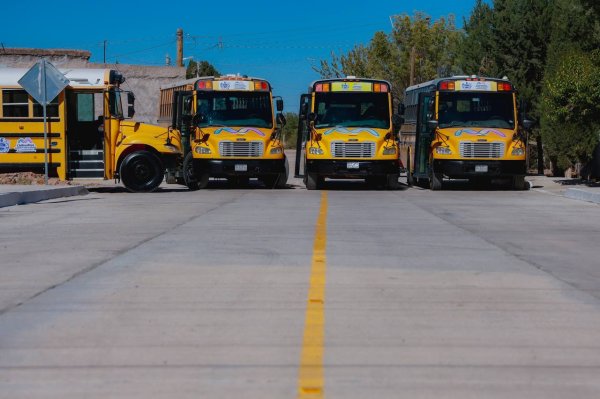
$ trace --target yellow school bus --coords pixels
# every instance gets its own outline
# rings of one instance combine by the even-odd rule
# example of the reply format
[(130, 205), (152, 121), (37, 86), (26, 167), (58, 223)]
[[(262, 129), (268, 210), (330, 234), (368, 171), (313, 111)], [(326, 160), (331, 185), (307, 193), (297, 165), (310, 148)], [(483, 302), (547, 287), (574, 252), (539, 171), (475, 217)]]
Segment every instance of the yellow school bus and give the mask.
[(125, 79), (118, 71), (107, 69), (61, 69), (69, 81), (68, 85), (47, 107), (47, 132), (48, 142), (44, 143), (44, 127), (42, 106), (30, 96), (17, 82), (28, 70), (16, 68), (0, 68), (0, 172), (19, 171), (43, 171), (45, 163), (44, 151), (47, 144), (49, 174), (61, 179), (88, 178), (120, 179), (128, 190), (136, 192), (147, 192), (155, 190), (163, 180), (167, 169), (176, 168), (182, 157), (181, 144), (179, 134), (166, 128), (136, 122), (130, 119), (135, 112), (133, 93), (121, 91), (120, 86)]
[(392, 113), (391, 83), (382, 80), (366, 79), (349, 76), (345, 78), (319, 80), (312, 83), (307, 94), (301, 96), (300, 114), (295, 172), (299, 176), (302, 168), (305, 186), (310, 190), (321, 188), (325, 178), (344, 179), (365, 179), (370, 185), (394, 189), (399, 186), (399, 154), (396, 131), (399, 126), (399, 116)]
[[(282, 188), (286, 186), (288, 175), (288, 163), (285, 156), (281, 134), (285, 119), (282, 113), (283, 105), (281, 98), (273, 96), (270, 83), (264, 79), (235, 75), (227, 75), (219, 77), (203, 77), (187, 80), (161, 89), (160, 114), (159, 123), (168, 123), (176, 130), (181, 132), (185, 156), (182, 170), (184, 183), (192, 190), (207, 188), (209, 178), (226, 178), (230, 184), (247, 184), (250, 178), (257, 178), (270, 188)], [(275, 100), (277, 114), (272, 106)]]
[[(468, 179), (474, 182), (487, 182), (494, 178), (509, 178), (514, 189), (524, 189), (526, 169), (526, 141), (521, 132), (517, 108), (516, 91), (508, 79), (496, 79), (474, 76), (456, 76), (429, 81), (406, 89), (403, 106), (405, 123), (401, 127), (400, 141), (401, 145), (401, 159), (407, 170), (408, 183), (426, 186), (434, 190), (442, 190), (444, 178)], [(521, 125), (528, 128), (530, 121), (521, 121)]]

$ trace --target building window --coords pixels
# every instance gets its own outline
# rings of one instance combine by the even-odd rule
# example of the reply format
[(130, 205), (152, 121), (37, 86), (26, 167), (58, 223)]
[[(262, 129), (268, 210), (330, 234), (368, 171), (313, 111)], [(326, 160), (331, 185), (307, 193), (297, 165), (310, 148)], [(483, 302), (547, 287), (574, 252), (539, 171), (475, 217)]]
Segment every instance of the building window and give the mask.
[(2, 99), (3, 105), (2, 109), (3, 113), (3, 117), (29, 117), (29, 97), (27, 93), (23, 90), (2, 90)]

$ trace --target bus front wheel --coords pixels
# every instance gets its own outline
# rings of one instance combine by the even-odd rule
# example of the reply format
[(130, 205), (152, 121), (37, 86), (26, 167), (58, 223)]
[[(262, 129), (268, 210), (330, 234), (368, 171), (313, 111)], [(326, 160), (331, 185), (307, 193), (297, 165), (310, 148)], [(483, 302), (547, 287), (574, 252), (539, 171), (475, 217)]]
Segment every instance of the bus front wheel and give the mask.
[(318, 189), (320, 185), (319, 182), (320, 179), (317, 173), (311, 173), (307, 172), (306, 175), (306, 186), (307, 190), (314, 190)]
[(433, 169), (430, 175), (430, 187), (432, 191), (437, 191), (442, 190), (443, 184), (443, 174), (441, 173), (436, 173)]
[(526, 181), (525, 180), (525, 176), (521, 175), (517, 175), (512, 178), (512, 186), (513, 190), (525, 190), (528, 185)]
[(148, 151), (137, 151), (127, 155), (120, 165), (119, 174), (124, 185), (130, 192), (152, 192), (160, 185), (164, 178), (164, 168), (159, 157)]
[(199, 174), (194, 165), (194, 160), (191, 152), (186, 155), (183, 164), (183, 179), (185, 184), (190, 190), (194, 191), (205, 188), (208, 184), (209, 176), (207, 172)]

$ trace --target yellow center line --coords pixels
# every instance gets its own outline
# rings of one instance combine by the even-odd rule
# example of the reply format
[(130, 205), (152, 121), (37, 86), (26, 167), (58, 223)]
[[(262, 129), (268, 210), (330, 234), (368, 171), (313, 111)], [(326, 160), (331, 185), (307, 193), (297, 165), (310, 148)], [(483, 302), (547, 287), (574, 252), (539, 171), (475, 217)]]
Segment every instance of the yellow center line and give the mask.
[(324, 399), (323, 353), (324, 349), (324, 328), (325, 322), (324, 313), (326, 271), (327, 205), (327, 192), (323, 191), (321, 197), (321, 204), (316, 226), (311, 269), (310, 284), (308, 295), (303, 342), (299, 372), (298, 387), (298, 399)]

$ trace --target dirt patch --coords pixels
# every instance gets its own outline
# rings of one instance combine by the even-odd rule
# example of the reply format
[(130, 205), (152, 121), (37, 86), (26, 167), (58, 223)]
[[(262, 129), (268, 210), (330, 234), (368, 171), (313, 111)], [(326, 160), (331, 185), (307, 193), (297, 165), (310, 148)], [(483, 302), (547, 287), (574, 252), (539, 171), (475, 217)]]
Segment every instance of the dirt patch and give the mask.
[[(4, 173), (0, 174), (0, 184), (25, 185), (44, 185), (44, 175), (31, 172), (16, 172), (14, 173)], [(72, 185), (72, 182), (68, 181), (62, 181), (57, 178), (49, 178), (48, 183), (50, 185)]]

